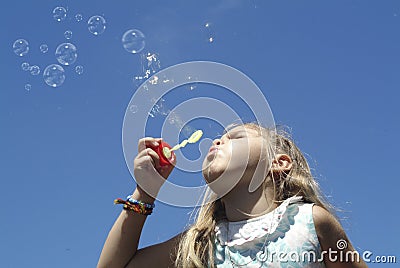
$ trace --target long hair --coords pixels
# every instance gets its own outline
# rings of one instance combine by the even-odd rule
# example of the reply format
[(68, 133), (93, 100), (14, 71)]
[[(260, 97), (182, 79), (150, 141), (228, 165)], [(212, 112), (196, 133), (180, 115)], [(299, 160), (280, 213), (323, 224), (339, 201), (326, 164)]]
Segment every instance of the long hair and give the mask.
[[(292, 160), (292, 167), (288, 173), (282, 172), (278, 174), (269, 172), (261, 187), (266, 187), (272, 183), (274, 191), (274, 202), (279, 203), (290, 197), (297, 195), (302, 196), (304, 201), (309, 203), (313, 203), (327, 210), (335, 216), (334, 208), (324, 197), (317, 182), (314, 178), (306, 159), (300, 150), (295, 144), (287, 132), (282, 128), (264, 128), (254, 123), (247, 123), (243, 126), (257, 131), (259, 134), (267, 140), (267, 153), (268, 159), (274, 159), (276, 154), (287, 154)], [(204, 267), (215, 268), (214, 259), (215, 229), (216, 225), (225, 215), (225, 211), (220, 199), (209, 201), (209, 198), (205, 197), (202, 205), (198, 211), (197, 218), (192, 226), (183, 234), (177, 249), (176, 267), (183, 268), (202, 268)]]

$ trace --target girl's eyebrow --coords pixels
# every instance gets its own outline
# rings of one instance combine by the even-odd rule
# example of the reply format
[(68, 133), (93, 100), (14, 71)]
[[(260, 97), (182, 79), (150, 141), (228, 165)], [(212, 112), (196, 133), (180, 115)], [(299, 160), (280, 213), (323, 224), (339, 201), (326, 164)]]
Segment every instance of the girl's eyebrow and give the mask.
[(245, 133), (243, 134), (247, 135), (247, 131), (243, 128), (239, 129), (229, 131), (226, 133), (224, 134), (227, 135), (228, 137), (230, 136)]

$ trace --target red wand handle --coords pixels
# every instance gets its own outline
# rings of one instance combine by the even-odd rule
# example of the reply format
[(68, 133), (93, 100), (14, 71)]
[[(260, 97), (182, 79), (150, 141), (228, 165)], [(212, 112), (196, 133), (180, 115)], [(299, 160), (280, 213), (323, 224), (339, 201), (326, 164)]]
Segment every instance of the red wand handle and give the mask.
[(149, 147), (155, 151), (159, 156), (160, 157), (160, 161), (159, 162), (161, 166), (171, 165), (171, 163), (173, 163), (175, 159), (175, 155), (173, 151), (169, 151), (172, 147), (167, 143), (163, 141), (161, 141), (160, 143), (159, 141), (159, 146), (147, 146)]

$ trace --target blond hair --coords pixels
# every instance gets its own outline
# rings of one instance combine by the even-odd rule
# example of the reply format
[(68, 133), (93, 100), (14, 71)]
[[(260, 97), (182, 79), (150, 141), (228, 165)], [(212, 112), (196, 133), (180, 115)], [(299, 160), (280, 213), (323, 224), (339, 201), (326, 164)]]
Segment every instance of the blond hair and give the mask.
[[(276, 154), (287, 154), (292, 160), (292, 169), (287, 173), (283, 173), (276, 174), (269, 172), (267, 176), (272, 180), (268, 182), (273, 183), (274, 195), (273, 200), (278, 203), (282, 202), (286, 199), (295, 195), (302, 196), (304, 201), (309, 203), (313, 203), (327, 210), (335, 216), (334, 208), (324, 197), (317, 182), (314, 178), (306, 159), (300, 150), (295, 144), (286, 131), (282, 128), (264, 128), (254, 123), (247, 123), (242, 126), (258, 131), (268, 141), (267, 152), (269, 159), (274, 159)], [(214, 254), (215, 234), (214, 232), (217, 222), (224, 218), (225, 214), (224, 208), (220, 199), (209, 202), (211, 195), (211, 201), (214, 196), (213, 194), (204, 197), (203, 204), (197, 212), (197, 217), (193, 225), (183, 234), (177, 249), (176, 267), (185, 268), (198, 268), (207, 267), (214, 268)], [(267, 187), (266, 178), (263, 183), (263, 187)]]

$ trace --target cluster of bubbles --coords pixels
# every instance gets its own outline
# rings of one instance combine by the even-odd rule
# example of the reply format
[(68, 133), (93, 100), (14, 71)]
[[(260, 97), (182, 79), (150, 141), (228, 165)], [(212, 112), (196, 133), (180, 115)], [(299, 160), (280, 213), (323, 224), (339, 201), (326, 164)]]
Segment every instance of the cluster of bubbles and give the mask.
[(26, 62), (23, 62), (21, 65), (21, 69), (24, 71), (28, 71), (33, 75), (35, 76), (40, 74), (40, 67), (36, 65), (30, 66), (30, 64)]
[[(71, 30), (66, 30), (64, 33), (64, 37), (69, 41), (58, 45), (55, 51), (55, 57), (59, 64), (51, 64), (45, 67), (43, 71), (43, 78), (46, 84), (52, 87), (59, 87), (65, 82), (65, 71), (63, 66), (70, 66), (74, 64), (78, 58), (78, 54), (76, 46), (68, 40), (72, 39), (73, 34)], [(103, 16), (96, 15), (89, 18), (87, 22), (88, 31), (94, 35), (97, 36), (105, 32), (106, 26), (106, 22)], [(30, 49), (29, 42), (24, 39), (17, 39), (13, 44), (13, 50), (16, 55), (20, 57), (26, 56)], [(58, 6), (53, 9), (52, 13), (53, 19), (57, 22), (62, 22), (66, 20), (68, 16), (68, 12), (66, 8), (61, 6)], [(20, 65), (23, 71), (28, 71), (35, 76), (39, 75), (41, 71), (40, 67), (36, 65), (31, 66), (28, 62), (24, 62)], [(44, 54), (48, 52), (49, 48), (47, 44), (41, 44), (39, 48), (42, 53)], [(79, 65), (75, 67), (75, 72), (80, 75), (83, 74), (84, 66)], [(139, 31), (137, 31), (138, 38), (143, 35), (143, 41), (136, 40), (136, 41), (131, 38), (131, 42), (144, 43), (144, 35)], [(79, 13), (74, 16), (74, 17), (77, 22), (81, 22), (83, 19), (83, 15)], [(33, 87), (29, 84), (25, 84), (25, 89), (29, 91)], [(132, 49), (134, 49), (134, 45), (129, 45), (129, 41), (125, 44)], [(140, 52), (140, 47), (138, 47), (136, 51)], [(128, 41), (130, 37), (126, 37)], [(135, 53), (132, 50), (131, 53)]]
[[(62, 43), (56, 48), (55, 55), (56, 59), (60, 65), (57, 64), (51, 64), (46, 67), (43, 72), (43, 78), (46, 84), (52, 87), (58, 87), (62, 85), (65, 80), (65, 73), (64, 69), (61, 65), (68, 66), (73, 64), (76, 62), (78, 55), (76, 46), (71, 43)], [(29, 43), (24, 39), (19, 39), (14, 42), (13, 47), (14, 53), (19, 56), (22, 57), (28, 54), (29, 50)], [(21, 65), (21, 69), (24, 71), (29, 71), (31, 75), (36, 76), (40, 74), (41, 70), (38, 65), (31, 65), (27, 62), (23, 62)], [(42, 53), (47, 53), (49, 49), (46, 44), (41, 44), (39, 48)], [(83, 66), (75, 66), (76, 73), (81, 74), (83, 73)], [(28, 84), (25, 87), (26, 90), (31, 90), (31, 85), (27, 86)]]
[[(142, 74), (135, 76), (135, 84), (139, 85), (145, 80), (160, 70), (160, 62), (156, 53), (142, 53), (146, 44), (146, 38), (142, 31), (138, 29), (128, 29), (123, 35), (121, 40), (123, 48), (128, 52), (134, 54), (140, 54), (141, 60)], [(62, 85), (65, 80), (65, 75), (64, 66), (71, 66), (77, 61), (78, 55), (78, 48), (70, 41), (73, 36), (72, 30), (66, 30), (63, 35), (67, 41), (58, 45), (55, 51), (55, 56), (58, 63), (49, 65), (44, 68), (43, 77), (46, 84), (52, 87), (58, 87)], [(96, 37), (104, 33), (106, 29), (106, 21), (103, 16), (97, 15), (93, 15), (87, 21), (87, 30)], [(30, 48), (27, 40), (23, 39), (18, 39), (13, 44), (13, 50), (16, 55), (22, 57), (28, 54)], [(52, 14), (53, 19), (57, 22), (62, 22), (69, 19), (68, 9), (62, 6), (58, 6), (53, 9)], [(36, 65), (31, 66), (28, 62), (24, 62), (21, 66), (24, 71), (29, 71), (33, 75), (38, 75), (41, 71), (40, 67)], [(48, 44), (42, 43), (39, 48), (43, 54), (48, 53), (49, 49)], [(84, 19), (82, 14), (79, 13), (74, 16), (75, 22), (80, 22)], [(75, 71), (78, 75), (83, 73), (83, 66), (79, 65), (75, 67)], [(154, 76), (151, 83), (158, 84), (158, 77)]]
[[(159, 59), (159, 55), (156, 53), (149, 52), (145, 53), (141, 53), (141, 70), (143, 72), (139, 75), (134, 76), (134, 84), (135, 86), (139, 86), (141, 84), (152, 75), (159, 71), (161, 68), (161, 64)], [(158, 83), (159, 82), (159, 78), (157, 76), (153, 76), (151, 80), (149, 82), (154, 85)]]

